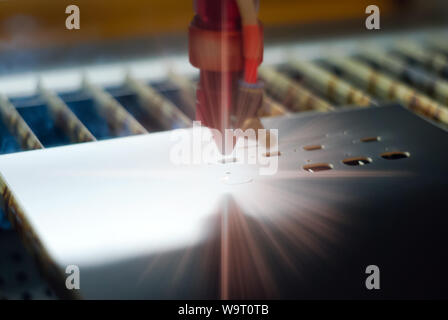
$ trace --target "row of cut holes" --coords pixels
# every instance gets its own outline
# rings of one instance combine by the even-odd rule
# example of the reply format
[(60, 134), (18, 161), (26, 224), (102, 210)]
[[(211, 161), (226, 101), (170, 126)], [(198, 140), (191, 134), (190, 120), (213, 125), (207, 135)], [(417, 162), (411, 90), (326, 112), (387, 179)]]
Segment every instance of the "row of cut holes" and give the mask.
[[(355, 166), (368, 164), (372, 162), (372, 158), (362, 157), (355, 158), (351, 158), (343, 160), (343, 163), (350, 166)], [(313, 172), (328, 170), (332, 169), (334, 167), (330, 164), (324, 163), (320, 163), (316, 164), (310, 164), (303, 167), (306, 171)], [(380, 155), (385, 159), (392, 160), (410, 157), (410, 154), (407, 152), (387, 152)], [(360, 141), (365, 143), (382, 141), (380, 136), (375, 136), (373, 137), (369, 137), (361, 138)], [(319, 150), (323, 149), (323, 145), (307, 145), (302, 148), (307, 151), (312, 151)], [(280, 151), (276, 151), (272, 152), (267, 152), (262, 155), (268, 157), (273, 157), (282, 155)], [(220, 160), (221, 163), (228, 163), (235, 162), (238, 160), (234, 158), (229, 158)]]
[[(312, 151), (319, 150), (323, 149), (323, 145), (308, 145), (303, 147), (304, 150), (308, 151)], [(379, 141), (382, 139), (378, 136), (374, 136), (376, 137), (368, 137), (360, 139), (361, 142), (366, 142), (364, 143)], [(274, 152), (268, 152), (263, 155), (266, 157), (280, 156), (281, 152), (280, 151), (276, 151)], [(237, 162), (237, 159), (233, 157), (234, 158), (225, 158), (220, 160), (221, 163), (228, 163)]]
[[(323, 145), (308, 145), (303, 147), (303, 149), (306, 151), (312, 151), (319, 150), (323, 149)], [(376, 137), (368, 137), (360, 139), (360, 141), (365, 143), (379, 141), (382, 139), (378, 136), (374, 136)], [(276, 152), (268, 152), (263, 155), (266, 157), (279, 156), (282, 154), (278, 151)]]
[[(303, 149), (306, 151), (311, 151), (320, 150), (324, 148), (324, 146), (322, 145), (308, 145), (303, 147)], [(372, 142), (376, 142), (381, 141), (381, 137), (377, 136), (373, 136), (375, 137), (368, 137), (360, 139), (361, 142), (367, 143)]]
[[(221, 159), (217, 162), (219, 162), (223, 164), (230, 163), (234, 163), (238, 161), (239, 160), (235, 157), (229, 157)], [(274, 157), (282, 155), (280, 151), (275, 151), (269, 152), (269, 151), (263, 154), (264, 157)]]
[[(333, 165), (328, 163), (318, 163), (314, 164), (308, 164), (303, 166), (304, 170), (312, 173), (322, 171), (331, 170), (333, 167)], [(342, 161), (345, 165), (354, 166), (366, 165), (372, 162), (372, 159), (367, 157), (356, 157), (354, 158), (349, 158)], [(387, 160), (394, 160), (406, 158), (410, 156), (410, 152), (393, 151), (395, 152), (387, 152), (380, 155), (381, 157)]]
[[(303, 147), (303, 149), (306, 151), (311, 151), (320, 150), (324, 148), (323, 145), (308, 145)], [(368, 137), (360, 139), (360, 141), (365, 143), (372, 142), (376, 142), (381, 140), (381, 137), (377, 136), (373, 137)], [(280, 155), (280, 152), (276, 152), (270, 153), (269, 152), (265, 154), (265, 157), (278, 156)]]
[[(308, 151), (312, 151), (319, 150), (323, 149), (323, 145), (308, 145), (303, 147), (304, 150)], [(365, 142), (365, 143), (377, 141), (379, 141), (382, 139), (378, 136), (374, 136), (376, 137), (368, 137), (360, 139), (361, 142)], [(262, 155), (266, 156), (264, 157), (269, 157), (280, 156), (282, 152), (278, 151), (274, 151), (276, 152), (268, 152)], [(220, 160), (221, 163), (228, 163), (237, 162), (237, 158), (231, 157), (233, 158), (225, 158)]]

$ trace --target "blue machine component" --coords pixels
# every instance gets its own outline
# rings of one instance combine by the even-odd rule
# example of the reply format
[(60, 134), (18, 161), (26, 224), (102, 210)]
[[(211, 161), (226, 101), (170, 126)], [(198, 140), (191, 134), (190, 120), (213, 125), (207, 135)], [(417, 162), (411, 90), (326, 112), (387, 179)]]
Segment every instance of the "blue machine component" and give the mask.
[(11, 227), (11, 225), (7, 218), (6, 218), (2, 209), (0, 209), (0, 229), (10, 229)]

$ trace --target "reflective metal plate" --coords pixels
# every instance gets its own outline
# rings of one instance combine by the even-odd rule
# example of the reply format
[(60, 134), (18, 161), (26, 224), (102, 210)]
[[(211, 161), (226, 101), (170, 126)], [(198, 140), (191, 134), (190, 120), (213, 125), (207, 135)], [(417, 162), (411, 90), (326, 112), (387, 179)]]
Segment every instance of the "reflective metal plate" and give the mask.
[[(62, 296), (92, 298), (385, 298), (446, 297), (448, 261), (447, 241), (448, 213), (446, 201), (448, 150), (447, 133), (399, 106), (388, 106), (315, 115), (301, 115), (263, 120), (266, 128), (279, 129), (279, 156), (270, 159), (278, 162), (278, 172), (273, 175), (260, 175), (260, 164), (248, 165), (238, 161), (209, 162), (198, 165), (176, 165), (169, 159), (177, 142), (172, 131), (0, 156), (0, 171), (18, 205), (12, 209), (19, 219), (24, 238), (31, 239), (31, 250), (35, 251), (58, 293)], [(381, 290), (371, 292), (365, 288), (366, 266), (374, 264), (381, 269)], [(68, 265), (77, 265), (80, 270), (80, 291), (65, 290), (65, 270)]]

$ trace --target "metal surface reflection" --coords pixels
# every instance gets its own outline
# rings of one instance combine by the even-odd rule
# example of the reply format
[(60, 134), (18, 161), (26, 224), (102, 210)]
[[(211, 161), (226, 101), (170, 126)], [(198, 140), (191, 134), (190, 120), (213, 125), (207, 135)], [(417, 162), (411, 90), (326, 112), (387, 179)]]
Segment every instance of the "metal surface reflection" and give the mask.
[[(431, 276), (443, 273), (447, 266), (446, 251), (439, 248), (446, 240), (445, 230), (448, 222), (440, 198), (446, 187), (446, 153), (429, 159), (424, 156), (446, 144), (446, 133), (398, 106), (354, 111), (342, 111), (330, 114), (271, 118), (263, 120), (265, 128), (279, 128), (278, 172), (271, 176), (259, 175), (259, 164), (250, 165), (240, 161), (222, 162), (208, 158), (201, 164), (174, 164), (169, 159), (174, 143), (171, 132), (135, 136), (3, 156), (0, 160), (1, 173), (22, 211), (22, 224), (32, 232), (48, 253), (49, 261), (63, 274), (66, 265), (79, 265), (81, 272), (81, 298), (224, 298), (332, 298), (367, 297), (359, 279), (368, 261), (384, 265), (393, 277), (387, 289), (381, 291), (382, 297), (394, 297), (440, 296), (443, 283)], [(386, 147), (410, 150), (410, 158), (389, 161), (380, 157)], [(333, 170), (312, 173), (301, 169), (306, 163), (331, 162)], [(368, 166), (347, 166), (341, 161), (350, 156), (367, 156), (373, 160)], [(352, 143), (363, 137), (381, 135), (379, 143)], [(248, 183), (223, 183), (222, 178), (229, 174), (237, 180), (251, 179)], [(309, 153), (302, 146), (324, 144), (324, 149)], [(416, 279), (411, 284), (403, 280), (411, 275)], [(430, 261), (429, 265), (415, 264), (411, 261)], [(56, 285), (63, 285), (63, 279), (57, 279)], [(425, 189), (425, 198), (418, 196)], [(401, 126), (394, 125), (399, 117)]]

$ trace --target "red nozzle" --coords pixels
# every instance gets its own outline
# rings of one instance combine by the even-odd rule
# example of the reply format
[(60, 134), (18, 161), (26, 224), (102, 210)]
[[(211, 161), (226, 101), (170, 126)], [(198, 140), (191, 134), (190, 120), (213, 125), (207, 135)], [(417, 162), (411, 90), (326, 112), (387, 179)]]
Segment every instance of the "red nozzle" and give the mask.
[(244, 57), (245, 71), (244, 78), (247, 83), (257, 83), (257, 74), (258, 66), (261, 64), (263, 55), (263, 46), (262, 31), (260, 25), (245, 25), (243, 28), (243, 53)]

